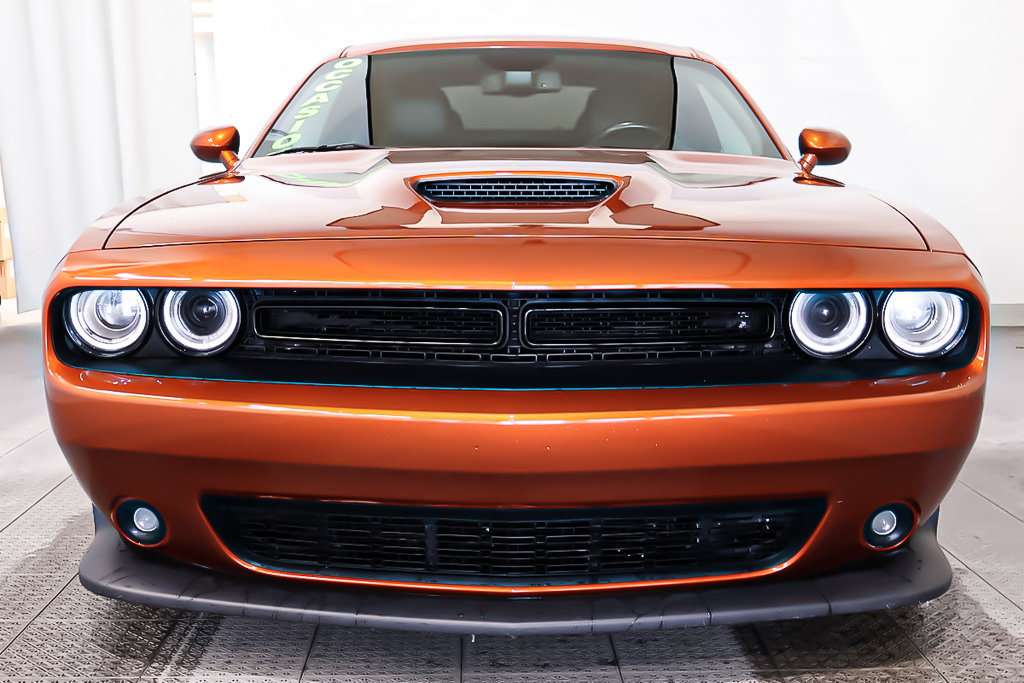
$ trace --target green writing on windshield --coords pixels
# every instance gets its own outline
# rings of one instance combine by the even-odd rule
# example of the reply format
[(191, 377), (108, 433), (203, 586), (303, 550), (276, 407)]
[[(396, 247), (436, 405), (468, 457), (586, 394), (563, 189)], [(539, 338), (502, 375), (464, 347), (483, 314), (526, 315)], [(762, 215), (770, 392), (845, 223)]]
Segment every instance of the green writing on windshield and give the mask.
[(313, 88), (314, 94), (301, 104), (299, 110), (291, 116), (292, 123), (283, 136), (274, 141), (271, 146), (274, 151), (281, 151), (297, 145), (302, 138), (302, 128), (310, 119), (319, 115), (323, 111), (323, 106), (329, 102), (331, 92), (342, 87), (344, 80), (352, 74), (354, 68), (364, 63), (362, 58), (349, 58), (338, 61), (332, 65), (332, 70), (325, 74), (322, 81)]

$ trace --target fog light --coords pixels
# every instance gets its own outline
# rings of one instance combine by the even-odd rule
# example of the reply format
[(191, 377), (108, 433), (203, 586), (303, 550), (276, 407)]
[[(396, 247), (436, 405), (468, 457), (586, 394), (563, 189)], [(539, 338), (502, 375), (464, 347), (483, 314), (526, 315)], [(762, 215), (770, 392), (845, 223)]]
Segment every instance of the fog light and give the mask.
[(158, 528), (160, 524), (155, 512), (147, 507), (138, 507), (133, 514), (133, 524), (141, 531), (147, 533), (153, 532)]
[(116, 521), (120, 530), (130, 541), (143, 546), (151, 546), (160, 543), (166, 535), (166, 525), (161, 515), (154, 506), (139, 500), (127, 500), (119, 505), (115, 514)]
[(880, 536), (886, 536), (896, 528), (897, 522), (896, 514), (890, 510), (884, 510), (874, 516), (871, 521), (871, 530), (876, 534)]
[(914, 519), (914, 514), (910, 507), (902, 503), (894, 503), (875, 510), (868, 518), (864, 526), (864, 540), (873, 548), (885, 550), (893, 548), (899, 545), (909, 536), (913, 529)]

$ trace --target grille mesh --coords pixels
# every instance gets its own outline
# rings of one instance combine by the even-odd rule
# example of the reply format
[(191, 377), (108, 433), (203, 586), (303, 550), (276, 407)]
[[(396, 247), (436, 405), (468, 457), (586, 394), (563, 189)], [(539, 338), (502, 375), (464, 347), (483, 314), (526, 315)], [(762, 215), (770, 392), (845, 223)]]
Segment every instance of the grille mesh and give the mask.
[(618, 186), (612, 180), (579, 178), (514, 177), (476, 177), (471, 178), (428, 180), (420, 181), (415, 184), (416, 191), (433, 204), (458, 205), (462, 204), (507, 206), (582, 205), (596, 204), (611, 195)]
[(393, 304), (361, 303), (314, 305), (269, 305), (256, 308), (255, 317), (256, 333), (263, 337), (278, 339), (308, 339), (360, 343), (409, 344), (445, 344), (496, 345), (503, 336), (503, 312), (495, 307), (433, 306), (397, 301)]
[(254, 564), (285, 572), (373, 578), (406, 578), (413, 581), (470, 583), (475, 581), (509, 585), (597, 583), (646, 578), (668, 578), (754, 571), (776, 565), (792, 556), (806, 541), (824, 510), (820, 500), (700, 506), (669, 506), (573, 510), (509, 510), (425, 508), (265, 499), (244, 499), (207, 496), (202, 504), (218, 535), (236, 555)]
[(585, 347), (603, 345), (669, 344), (690, 341), (725, 340), (735, 342), (765, 341), (771, 334), (773, 309), (769, 305), (748, 303), (736, 306), (708, 304), (703, 305), (621, 306), (616, 305), (598, 306), (553, 307), (541, 306), (528, 309), (525, 315), (524, 341), (529, 345)]

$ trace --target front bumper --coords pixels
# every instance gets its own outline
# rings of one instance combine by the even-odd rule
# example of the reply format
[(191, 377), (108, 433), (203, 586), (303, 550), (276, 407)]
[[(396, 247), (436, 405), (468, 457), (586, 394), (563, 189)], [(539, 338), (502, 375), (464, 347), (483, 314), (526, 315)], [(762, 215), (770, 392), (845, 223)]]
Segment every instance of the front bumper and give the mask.
[(908, 543), (896, 550), (815, 578), (707, 589), (540, 597), (497, 597), (368, 591), (330, 585), (288, 584), (259, 577), (229, 575), (171, 561), (128, 546), (102, 514), (95, 510), (96, 536), (80, 565), (80, 580), (87, 589), (107, 597), (163, 607), (285, 620), (404, 630), (505, 635), (604, 632), (740, 623), (844, 614), (921, 603), (945, 593), (952, 581), (951, 568), (936, 540), (937, 514), (920, 527)]
[[(49, 356), (47, 390), (55, 434), (83, 487), (109, 520), (120, 501), (134, 497), (156, 507), (169, 525), (166, 540), (150, 552), (231, 574), (271, 574), (287, 584), (335, 583), (402, 592), (528, 595), (692, 588), (769, 578), (784, 580), (819, 575), (876, 553), (863, 544), (862, 529), (868, 514), (885, 504), (906, 501), (922, 521), (933, 513), (954, 480), (975, 438), (981, 413), (985, 373), (980, 362), (953, 372), (877, 381), (633, 391), (523, 392), (381, 390), (177, 380), (114, 375), (70, 369)], [(227, 550), (199, 507), (203, 495), (216, 495), (459, 507), (580, 508), (821, 498), (828, 504), (823, 519), (807, 544), (784, 564), (756, 573), (569, 586), (424, 585), (400, 580), (335, 577), (326, 580), (275, 572), (248, 564)]]

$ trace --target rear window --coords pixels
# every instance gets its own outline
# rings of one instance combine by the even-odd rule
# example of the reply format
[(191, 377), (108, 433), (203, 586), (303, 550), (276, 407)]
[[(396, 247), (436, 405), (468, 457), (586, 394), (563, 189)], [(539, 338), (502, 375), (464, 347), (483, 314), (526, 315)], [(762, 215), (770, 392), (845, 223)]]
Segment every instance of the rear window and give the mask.
[(627, 51), (518, 48), (481, 48), (391, 53), (334, 60), (316, 70), (279, 117), (256, 151), (259, 156), (348, 144), (383, 147), (579, 147), (668, 149), (782, 157), (759, 120), (725, 74), (711, 64), (693, 59)]

